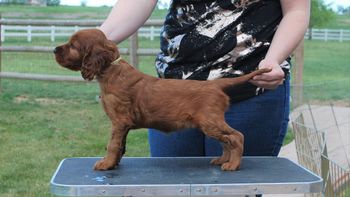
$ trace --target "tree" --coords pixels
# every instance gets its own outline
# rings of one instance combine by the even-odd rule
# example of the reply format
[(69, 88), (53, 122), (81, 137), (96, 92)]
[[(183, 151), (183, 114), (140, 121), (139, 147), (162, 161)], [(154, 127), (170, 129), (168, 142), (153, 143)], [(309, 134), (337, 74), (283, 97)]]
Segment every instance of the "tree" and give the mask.
[(337, 12), (344, 15), (350, 15), (350, 6), (346, 8), (347, 7), (342, 6), (338, 6), (337, 8)]
[(317, 27), (323, 27), (333, 21), (334, 21), (335, 17), (335, 14), (330, 7), (330, 6), (325, 4), (323, 0), (311, 0), (311, 13), (309, 27), (309, 39), (312, 39), (312, 28)]
[(80, 3), (81, 8), (82, 7), (86, 7), (87, 5), (87, 0), (81, 0)]
[(56, 6), (60, 5), (60, 0), (47, 0), (47, 6)]
[(1, 3), (4, 4), (25, 4), (28, 2), (25, 0), (2, 0)]
[(160, 9), (165, 9), (169, 7), (169, 1), (158, 1), (157, 4), (157, 8)]

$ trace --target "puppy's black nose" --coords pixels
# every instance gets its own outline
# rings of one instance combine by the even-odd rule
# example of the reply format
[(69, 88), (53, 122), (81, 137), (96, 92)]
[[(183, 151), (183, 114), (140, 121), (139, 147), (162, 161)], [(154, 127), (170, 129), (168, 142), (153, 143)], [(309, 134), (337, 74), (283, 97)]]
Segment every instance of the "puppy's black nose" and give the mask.
[(53, 50), (53, 54), (54, 52), (55, 54), (60, 52), (61, 51), (61, 47), (57, 47)]

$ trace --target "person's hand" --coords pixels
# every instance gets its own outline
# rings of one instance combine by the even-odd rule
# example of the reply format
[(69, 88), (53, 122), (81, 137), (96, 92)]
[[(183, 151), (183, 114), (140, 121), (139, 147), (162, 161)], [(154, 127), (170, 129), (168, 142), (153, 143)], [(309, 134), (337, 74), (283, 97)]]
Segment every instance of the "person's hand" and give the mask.
[(261, 74), (254, 77), (249, 82), (259, 87), (267, 89), (274, 89), (278, 87), (279, 85), (283, 84), (284, 80), (284, 73), (277, 61), (273, 61), (264, 59), (259, 64), (259, 68), (270, 68), (272, 69), (270, 72)]

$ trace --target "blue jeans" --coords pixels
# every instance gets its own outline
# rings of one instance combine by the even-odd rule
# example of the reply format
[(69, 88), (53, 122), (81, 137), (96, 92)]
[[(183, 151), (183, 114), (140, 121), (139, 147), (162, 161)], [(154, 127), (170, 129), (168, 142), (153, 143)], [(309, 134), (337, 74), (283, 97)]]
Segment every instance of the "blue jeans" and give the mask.
[[(262, 94), (241, 102), (231, 104), (225, 115), (226, 121), (231, 127), (241, 132), (244, 136), (244, 156), (277, 156), (282, 145), (284, 137), (286, 133), (289, 119), (289, 99), (290, 95), (289, 88), (289, 78), (286, 78), (284, 84), (273, 90), (267, 90)], [(185, 129), (180, 132), (175, 132), (168, 134), (163, 133), (153, 129), (149, 129), (149, 140), (151, 157), (166, 157), (189, 156), (218, 156), (222, 154), (222, 148), (219, 142), (211, 138), (207, 137), (197, 129)]]

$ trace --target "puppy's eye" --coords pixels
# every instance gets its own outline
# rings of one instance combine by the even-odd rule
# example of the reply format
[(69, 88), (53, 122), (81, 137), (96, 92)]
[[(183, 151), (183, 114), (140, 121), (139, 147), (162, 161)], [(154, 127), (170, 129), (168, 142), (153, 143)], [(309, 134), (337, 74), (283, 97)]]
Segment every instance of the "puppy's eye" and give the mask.
[(76, 48), (71, 42), (69, 46), (71, 47), (69, 48)]

